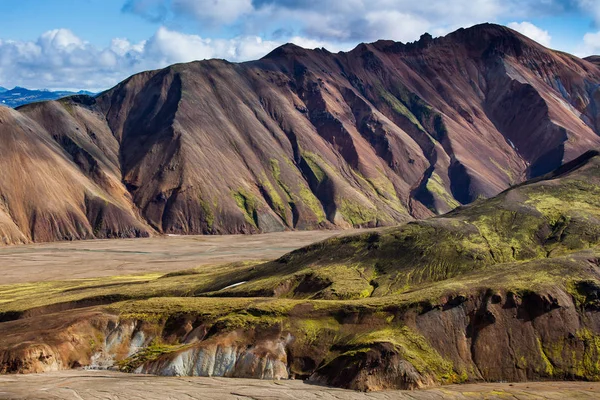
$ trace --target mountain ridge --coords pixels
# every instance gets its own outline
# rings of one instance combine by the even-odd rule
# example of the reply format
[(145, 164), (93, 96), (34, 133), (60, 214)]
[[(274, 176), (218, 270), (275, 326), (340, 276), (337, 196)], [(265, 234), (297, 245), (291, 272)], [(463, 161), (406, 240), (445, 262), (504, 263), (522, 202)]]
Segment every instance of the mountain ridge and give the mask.
[[(348, 52), (332, 53), (323, 49), (309, 50), (290, 44), (281, 46), (259, 60), (236, 64), (221, 60), (199, 61), (136, 74), (93, 98), (80, 96), (19, 107), (18, 114), (60, 147), (60, 155), (92, 183), (102, 199), (106, 191), (124, 196), (129, 212), (141, 222), (135, 228), (115, 227), (102, 218), (104, 211), (86, 224), (96, 227), (90, 231), (44, 233), (50, 239), (95, 237), (94, 230), (110, 236), (163, 233), (248, 233), (295, 229), (366, 227), (390, 225), (442, 213), (482, 197), (490, 197), (528, 178), (543, 175), (590, 149), (600, 147), (598, 111), (600, 71), (593, 63), (545, 48), (511, 29), (489, 24), (459, 30), (438, 39), (425, 34), (419, 41), (406, 44), (384, 40), (360, 45)], [(28, 222), (17, 225), (27, 240), (35, 236)], [(72, 211), (52, 210), (61, 219)], [(85, 203), (74, 206), (85, 214)], [(78, 191), (90, 192), (86, 183)]]

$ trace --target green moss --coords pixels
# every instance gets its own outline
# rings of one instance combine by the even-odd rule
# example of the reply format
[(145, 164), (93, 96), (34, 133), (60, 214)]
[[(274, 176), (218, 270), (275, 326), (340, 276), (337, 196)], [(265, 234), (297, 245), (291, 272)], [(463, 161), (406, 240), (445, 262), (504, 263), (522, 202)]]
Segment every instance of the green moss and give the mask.
[[(291, 190), (287, 184), (282, 180), (280, 167), (278, 159), (270, 159), (270, 164), (272, 173), (278, 185), (283, 191), (286, 195), (286, 200), (289, 202), (293, 200), (293, 195)], [(286, 162), (291, 163), (291, 161), (286, 158)], [(290, 165), (290, 166), (295, 168), (294, 164)]]
[[(375, 178), (372, 177), (368, 178), (364, 177), (359, 171), (352, 170), (353, 174), (357, 180), (361, 183), (363, 188), (371, 191), (378, 197), (384, 201), (391, 208), (400, 213), (408, 213), (406, 209), (398, 199), (394, 185), (383, 172), (378, 169), (379, 176)], [(382, 216), (380, 210), (380, 219), (385, 220), (389, 220), (390, 218), (386, 216)]]
[(454, 371), (453, 364), (449, 361), (443, 358), (428, 342), (423, 336), (413, 331), (405, 326), (400, 327), (391, 327), (375, 330), (362, 334), (356, 335), (345, 344), (351, 348), (367, 348), (372, 346), (377, 343), (389, 343), (393, 345), (402, 357), (411, 363), (419, 373), (427, 375), (432, 374), (442, 383), (455, 383), (460, 381), (460, 376)]
[(243, 213), (244, 217), (247, 222), (256, 228), (258, 227), (257, 218), (257, 201), (255, 197), (244, 189), (240, 189), (232, 194), (239, 208)]
[(211, 228), (214, 226), (215, 219), (214, 214), (211, 207), (210, 208), (210, 204), (206, 201), (200, 196), (199, 196), (198, 200), (203, 213), (204, 219), (208, 227)]
[(305, 205), (314, 213), (317, 218), (317, 223), (322, 223), (326, 221), (326, 217), (320, 202), (309, 188), (305, 186), (301, 186), (299, 191), (299, 195), (301, 202)]
[(414, 125), (421, 131), (425, 132), (425, 130), (420, 122), (414, 114), (408, 109), (404, 103), (391, 93), (387, 91), (381, 86), (378, 89), (378, 93), (381, 99), (385, 101), (395, 112), (405, 117)]
[(564, 216), (588, 214), (595, 217), (600, 217), (600, 186), (578, 179), (563, 179), (560, 186), (543, 183), (530, 187), (524, 187), (523, 191), (527, 198), (525, 204), (532, 205), (546, 217), (552, 225), (557, 222)]
[(324, 161), (318, 155), (310, 152), (303, 152), (302, 157), (306, 163), (309, 167), (316, 179), (319, 184), (326, 178), (326, 173), (320, 165)]
[(363, 204), (360, 204), (348, 198), (341, 198), (340, 201), (339, 211), (343, 218), (353, 226), (361, 226), (370, 223), (376, 223), (378, 215), (377, 210)]
[(449, 208), (453, 209), (461, 205), (460, 203), (454, 199), (454, 197), (447, 191), (441, 178), (437, 173), (433, 172), (431, 176), (426, 183), (426, 187), (429, 192), (439, 199), (446, 203)]
[(505, 262), (513, 260), (545, 257), (547, 252), (537, 243), (536, 234), (540, 228), (540, 220), (534, 216), (526, 215), (517, 215), (516, 211), (503, 210), (499, 209), (494, 212), (482, 215), (477, 219), (471, 222), (476, 226), (488, 245), (496, 262)]
[(583, 378), (596, 381), (600, 380), (600, 336), (595, 334), (587, 328), (583, 328), (576, 333), (576, 337), (582, 341), (584, 345), (584, 352), (582, 360), (577, 360), (577, 364), (583, 372)]
[(313, 345), (318, 346), (323, 345), (319, 342), (324, 336), (326, 334), (339, 332), (340, 328), (340, 324), (332, 317), (327, 317), (323, 318), (308, 319), (302, 318), (295, 321), (290, 324), (290, 328), (299, 332), (302, 336), (301, 338), (306, 345)]
[(353, 299), (369, 297), (375, 288), (370, 284), (370, 279), (361, 266), (357, 265), (337, 265), (333, 264), (312, 270), (313, 275), (322, 281), (328, 281), (332, 284), (317, 295), (321, 298), (330, 299)]
[(279, 194), (275, 189), (269, 180), (265, 177), (261, 181), (261, 185), (264, 191), (267, 195), (274, 211), (285, 221), (287, 219), (286, 214), (286, 207)]
[(271, 157), (270, 162), (271, 170), (274, 178), (278, 181), (280, 181), (281, 177), (281, 172), (278, 159), (272, 158)]
[(132, 372), (140, 366), (156, 360), (162, 356), (168, 354), (178, 351), (186, 347), (185, 345), (171, 345), (163, 344), (159, 339), (155, 339), (150, 345), (140, 350), (140, 351), (129, 357), (116, 363), (118, 369), (123, 372)]
[(492, 163), (501, 171), (507, 176), (511, 185), (515, 183), (514, 175), (510, 169), (506, 168), (501, 164), (496, 161), (495, 159), (491, 158), (489, 158)]
[(551, 362), (547, 356), (544, 350), (540, 339), (536, 337), (538, 348), (538, 350), (541, 358), (544, 363), (545, 367), (545, 373), (551, 377), (554, 373), (554, 368)]

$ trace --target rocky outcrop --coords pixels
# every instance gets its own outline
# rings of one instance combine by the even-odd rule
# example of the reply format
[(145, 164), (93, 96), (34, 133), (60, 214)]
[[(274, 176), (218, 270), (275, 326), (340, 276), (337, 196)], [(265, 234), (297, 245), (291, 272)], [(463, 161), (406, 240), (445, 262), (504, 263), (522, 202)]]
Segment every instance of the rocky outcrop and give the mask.
[[(583, 282), (573, 294), (557, 289), (523, 293), (483, 290), (462, 296), (450, 297), (424, 307), (423, 302), (409, 307), (389, 307), (379, 310), (358, 308), (354, 311), (332, 309), (328, 312), (315, 312), (307, 303), (277, 323), (218, 331), (219, 322), (214, 323), (200, 315), (174, 316), (158, 323), (141, 320), (117, 320), (108, 314), (92, 314), (87, 310), (76, 311), (70, 315), (61, 314), (62, 330), (42, 329), (37, 333), (42, 337), (7, 349), (5, 337), (0, 358), (3, 373), (42, 372), (76, 367), (107, 368), (169, 376), (216, 376), (267, 379), (309, 378), (311, 382), (364, 391), (391, 389), (413, 389), (445, 383), (476, 381), (521, 381), (551, 379), (600, 380), (600, 369), (595, 361), (600, 355), (600, 315), (591, 303), (579, 303), (575, 298), (594, 298), (598, 286)], [(12, 334), (48, 318), (41, 316), (4, 324)], [(185, 320), (192, 324), (187, 328), (172, 323)], [(87, 340), (92, 332), (95, 339)]]
[(206, 376), (229, 377), (263, 379), (289, 379), (286, 349), (286, 342), (280, 338), (273, 340), (257, 340), (248, 344), (248, 338), (241, 337), (236, 333), (225, 335), (213, 343), (205, 343), (178, 352), (174, 355), (163, 359), (144, 364), (137, 368), (134, 372), (170, 376)]

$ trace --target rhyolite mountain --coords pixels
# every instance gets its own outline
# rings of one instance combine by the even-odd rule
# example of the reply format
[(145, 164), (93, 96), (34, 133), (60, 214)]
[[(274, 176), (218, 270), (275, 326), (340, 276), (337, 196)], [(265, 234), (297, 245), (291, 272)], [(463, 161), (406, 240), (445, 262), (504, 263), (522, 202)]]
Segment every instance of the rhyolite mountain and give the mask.
[(0, 107), (0, 228), (5, 243), (92, 238), (145, 236), (157, 233), (245, 233), (314, 228), (384, 226), (439, 214), (482, 197), (490, 197), (515, 184), (543, 174), (600, 145), (600, 71), (593, 58), (585, 60), (544, 47), (508, 28), (485, 23), (435, 39), (426, 34), (415, 43), (380, 41), (335, 54), (322, 49), (308, 50), (288, 43), (259, 60), (237, 64), (219, 60), (200, 61), (137, 74), (95, 97), (81, 96), (23, 106), (15, 110)]
[(360, 390), (411, 389), (440, 384), (487, 381), (576, 380), (600, 381), (600, 152), (590, 151), (546, 175), (515, 186), (493, 198), (478, 200), (444, 215), (316, 243), (269, 262), (206, 266), (160, 276), (114, 277), (7, 287), (0, 294), (0, 373), (44, 372), (85, 366), (118, 368), (123, 371), (173, 376), (216, 376), (273, 379), (301, 378), (316, 383)]
[(0, 104), (3, 105), (14, 108), (23, 105), (35, 102), (60, 99), (61, 98), (78, 94), (79, 95), (95, 95), (94, 93), (87, 91), (81, 91), (77, 92), (69, 91), (34, 90), (21, 87), (15, 87), (12, 89), (7, 89), (0, 86)]

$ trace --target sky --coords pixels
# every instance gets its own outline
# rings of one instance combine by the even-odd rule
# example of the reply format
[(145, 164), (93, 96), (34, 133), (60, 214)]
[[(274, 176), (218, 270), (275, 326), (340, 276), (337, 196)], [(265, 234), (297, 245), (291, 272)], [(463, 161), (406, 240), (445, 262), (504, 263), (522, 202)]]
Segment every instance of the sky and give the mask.
[(174, 63), (213, 58), (221, 58), (236, 62), (260, 58), (279, 45), (289, 42), (308, 48), (324, 47), (333, 52), (350, 50), (359, 43), (387, 39), (408, 42), (417, 40), (424, 32), (440, 37), (459, 28), (485, 22), (491, 22), (506, 25), (551, 48), (571, 53), (581, 57), (600, 53), (600, 0), (258, 0), (0, 0), (0, 86), (9, 88), (21, 86), (33, 89), (103, 90), (111, 87), (132, 74), (145, 70), (161, 68)]

